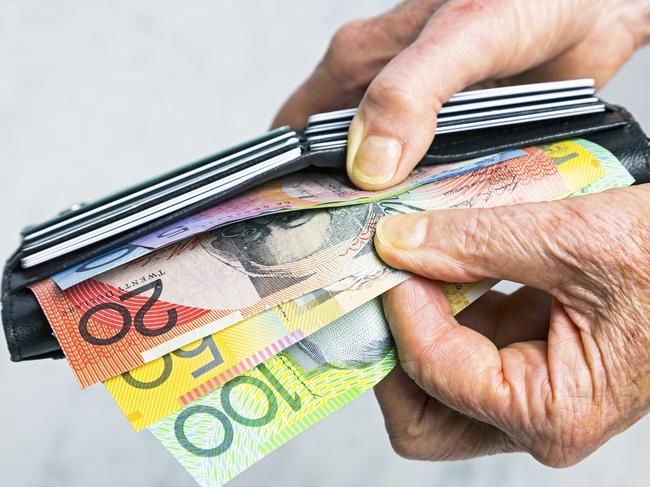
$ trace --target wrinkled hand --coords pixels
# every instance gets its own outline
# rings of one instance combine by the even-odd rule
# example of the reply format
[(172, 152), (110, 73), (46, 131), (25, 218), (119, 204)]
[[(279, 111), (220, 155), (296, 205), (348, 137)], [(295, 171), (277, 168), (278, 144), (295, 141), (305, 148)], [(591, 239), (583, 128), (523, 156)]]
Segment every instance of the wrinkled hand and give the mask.
[[(375, 388), (392, 443), (403, 456), (424, 459), (458, 459), (499, 452), (526, 451), (545, 464), (562, 467), (574, 463), (646, 414), (650, 408), (650, 199), (650, 187), (646, 186), (549, 203), (476, 210), (453, 210), (385, 218), (379, 226), (374, 245), (388, 264), (424, 276), (409, 280), (384, 296), (384, 307), (396, 341), (401, 365)], [(347, 166), (350, 179), (363, 189), (382, 189), (402, 181), (421, 158), (433, 140), (438, 109), (454, 93), (466, 87), (593, 77), (601, 87), (641, 45), (650, 40), (650, 0), (416, 0), (403, 3), (378, 18), (352, 22), (338, 31), (320, 65), (282, 108), (273, 124), (302, 125), (311, 113), (355, 106), (362, 100), (349, 132)], [(455, 319), (437, 281), (468, 282), (488, 277), (512, 280), (530, 285), (510, 296), (490, 292)]]
[[(625, 429), (650, 411), (650, 185), (553, 202), (486, 209), (448, 210), (383, 218), (374, 239), (377, 250), (389, 265), (425, 276), (409, 280), (384, 296), (384, 308), (396, 341), (401, 365), (375, 388), (392, 442), (399, 454), (422, 459), (456, 459), (501, 452), (525, 451), (549, 466), (567, 466), (583, 458), (616, 433)], [(455, 282), (476, 281), (486, 277), (511, 280), (531, 286), (509, 296), (491, 293), (454, 319), (445, 296), (434, 279)]]
[(379, 17), (352, 22), (342, 27), (333, 38), (326, 54), (311, 76), (288, 100), (277, 115), (273, 125), (302, 126), (310, 114), (357, 105), (363, 96), (349, 133), (347, 161), (348, 176), (362, 189), (382, 189), (401, 182), (421, 159), (433, 140), (438, 109), (451, 95), (470, 85), (491, 80), (491, 84), (514, 84), (526, 82), (595, 77), (599, 86), (603, 85), (650, 36), (650, 2), (646, 0), (416, 0), (403, 3)]

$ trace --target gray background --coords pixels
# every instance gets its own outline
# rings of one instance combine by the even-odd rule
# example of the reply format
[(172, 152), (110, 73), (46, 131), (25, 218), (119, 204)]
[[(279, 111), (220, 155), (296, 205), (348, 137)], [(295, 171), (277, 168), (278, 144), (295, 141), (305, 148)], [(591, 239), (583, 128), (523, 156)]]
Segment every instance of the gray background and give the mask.
[[(0, 2), (0, 202), (1, 214), (0, 255), (8, 255), (17, 244), (17, 233), (23, 224), (39, 221), (77, 201), (93, 198), (265, 131), (280, 103), (317, 62), (335, 28), (348, 19), (375, 14), (393, 3), (389, 1), (355, 1), (214, 2), (196, 1), (177, 7), (182, 2), (89, 2), (77, 1)], [(0, 354), (1, 401), (0, 484), (6, 486), (191, 486), (193, 481), (149, 433), (135, 434), (102, 386), (80, 391), (65, 361), (12, 364), (4, 350)], [(392, 454), (378, 409), (371, 392), (308, 431), (240, 476), (231, 485), (355, 485), (472, 486), (603, 485), (647, 485), (650, 444), (650, 418), (645, 419), (576, 467), (560, 471), (545, 469), (523, 454), (487, 458), (459, 463), (426, 463), (405, 461)], [(650, 51), (640, 52), (603, 93), (610, 100), (627, 106), (650, 129), (650, 99), (647, 95)]]

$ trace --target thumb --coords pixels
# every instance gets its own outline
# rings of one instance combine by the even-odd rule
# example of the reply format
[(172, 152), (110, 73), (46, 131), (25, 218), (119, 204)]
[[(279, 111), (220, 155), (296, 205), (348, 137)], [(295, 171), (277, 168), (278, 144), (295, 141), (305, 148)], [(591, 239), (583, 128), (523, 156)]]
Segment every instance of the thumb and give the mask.
[[(435, 12), (416, 40), (388, 63), (370, 84), (351, 124), (348, 137), (347, 170), (351, 181), (361, 188), (369, 190), (383, 189), (401, 182), (423, 157), (432, 142), (436, 126), (437, 115), (443, 103), (459, 90), (473, 83), (492, 77), (498, 78), (520, 72), (556, 56), (570, 45), (588, 29), (592, 15), (560, 11), (553, 3), (541, 0), (508, 2), (480, 2), (469, 0), (452, 0)], [(575, 10), (577, 2), (570, 2), (567, 8)]]
[[(394, 337), (401, 366), (408, 375), (425, 391), (440, 402), (470, 418), (495, 426), (507, 434), (495, 436), (504, 441), (506, 435), (519, 436), (526, 430), (521, 425), (530, 422), (529, 402), (525, 394), (529, 391), (539, 391), (541, 397), (545, 397), (548, 377), (545, 344), (541, 340), (509, 345), (500, 351), (492, 341), (478, 332), (457, 322), (452, 315), (449, 302), (437, 283), (421, 278), (414, 278), (404, 282), (383, 295), (384, 311)], [(495, 449), (509, 451), (520, 449), (521, 445), (502, 444)], [(495, 438), (484, 437), (483, 448), (493, 443)]]
[[(568, 275), (577, 267), (579, 239), (585, 239), (588, 234), (587, 225), (576, 216), (581, 210), (570, 199), (565, 201), (515, 205), (494, 208), (438, 210), (414, 214), (387, 216), (378, 223), (374, 244), (380, 256), (388, 265), (433, 279), (452, 282), (473, 282), (485, 278), (504, 279), (514, 281), (548, 291), (555, 289), (575, 274)], [(598, 204), (598, 198), (585, 197), (577, 199), (591, 200)], [(585, 220), (591, 215), (585, 214)]]

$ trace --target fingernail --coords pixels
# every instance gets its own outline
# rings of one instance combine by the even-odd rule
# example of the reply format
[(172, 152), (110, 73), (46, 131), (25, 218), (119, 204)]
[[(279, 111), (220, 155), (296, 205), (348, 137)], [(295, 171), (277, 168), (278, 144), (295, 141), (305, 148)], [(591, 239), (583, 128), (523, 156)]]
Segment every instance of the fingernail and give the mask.
[(389, 182), (395, 175), (402, 150), (402, 145), (398, 140), (388, 137), (373, 135), (366, 135), (362, 140), (358, 147), (352, 163), (352, 172), (357, 179), (368, 184), (383, 184)]
[(381, 245), (400, 250), (412, 250), (421, 246), (424, 242), (427, 236), (427, 229), (428, 225), (427, 218), (421, 215), (401, 215), (399, 216), (388, 216), (381, 219), (377, 225), (376, 236)]

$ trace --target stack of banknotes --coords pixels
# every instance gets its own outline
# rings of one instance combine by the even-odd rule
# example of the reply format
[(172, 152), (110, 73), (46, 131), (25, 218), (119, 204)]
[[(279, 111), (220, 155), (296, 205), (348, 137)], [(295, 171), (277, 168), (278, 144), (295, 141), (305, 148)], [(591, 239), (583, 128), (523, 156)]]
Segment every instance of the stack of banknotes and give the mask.
[[(148, 429), (202, 486), (220, 486), (321, 419), (373, 387), (396, 365), (397, 356), (378, 296), (411, 276), (385, 266), (372, 248), (375, 225), (383, 215), (452, 208), (487, 207), (559, 199), (633, 184), (633, 179), (612, 154), (588, 140), (574, 139), (502, 153), (460, 163), (417, 168), (405, 182), (389, 190), (371, 193), (353, 188), (343, 174), (311, 170), (276, 180), (185, 219), (109, 253), (69, 269), (31, 287), (43, 309), (80, 385), (85, 388), (102, 381), (135, 430)], [(456, 314), (496, 284), (494, 280), (475, 283), (442, 284)]]

